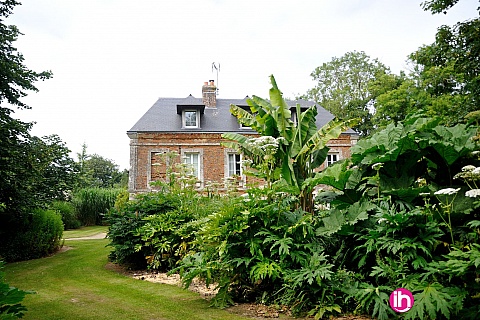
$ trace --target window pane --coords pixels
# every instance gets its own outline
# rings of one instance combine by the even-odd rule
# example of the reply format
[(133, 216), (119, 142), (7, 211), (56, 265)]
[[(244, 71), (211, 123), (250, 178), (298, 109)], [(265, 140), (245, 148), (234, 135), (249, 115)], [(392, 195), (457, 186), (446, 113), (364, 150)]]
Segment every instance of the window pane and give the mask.
[(236, 154), (230, 153), (232, 154), (228, 154), (228, 176), (238, 175), (239, 177), (241, 174), (241, 156), (240, 154)]
[(235, 168), (234, 163), (235, 159), (234, 154), (228, 154), (228, 176), (231, 176), (235, 174)]
[(199, 177), (199, 154), (197, 153), (185, 153), (184, 156), (184, 163), (187, 164), (191, 165), (191, 168), (193, 172), (193, 176), (194, 174), (198, 179)]
[(338, 161), (338, 155), (336, 154), (328, 154), (327, 157), (327, 166), (329, 166)]
[(185, 126), (188, 127), (198, 127), (197, 122), (197, 112), (195, 111), (186, 111), (184, 112), (185, 120)]
[(240, 154), (235, 154), (235, 174), (239, 176), (241, 175), (241, 158)]

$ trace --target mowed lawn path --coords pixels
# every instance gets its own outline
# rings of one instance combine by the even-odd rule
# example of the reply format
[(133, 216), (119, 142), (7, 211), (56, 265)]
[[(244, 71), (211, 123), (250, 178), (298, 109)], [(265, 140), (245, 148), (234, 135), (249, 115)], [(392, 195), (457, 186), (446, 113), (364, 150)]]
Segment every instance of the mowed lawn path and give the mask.
[[(5, 267), (6, 279), (9, 284), (24, 290), (33, 290), (36, 294), (27, 295), (23, 303), (29, 309), (23, 319), (48, 320), (81, 320), (85, 319), (106, 320), (111, 319), (120, 320), (149, 319), (147, 320), (169, 319), (249, 319), (225, 311), (208, 307), (208, 303), (197, 294), (175, 286), (147, 282), (133, 279), (106, 269), (107, 259), (110, 248), (105, 247), (108, 243), (108, 239), (96, 239), (92, 240), (66, 240), (64, 244), (72, 249), (47, 258), (9, 264)], [(82, 236), (82, 232), (76, 232), (75, 237)], [(67, 231), (63, 238), (70, 238)]]

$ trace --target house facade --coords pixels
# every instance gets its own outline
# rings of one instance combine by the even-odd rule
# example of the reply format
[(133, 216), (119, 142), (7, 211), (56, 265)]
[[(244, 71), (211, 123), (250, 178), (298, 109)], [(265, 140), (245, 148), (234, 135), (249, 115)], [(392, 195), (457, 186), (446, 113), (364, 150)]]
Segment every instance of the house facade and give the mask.
[[(152, 191), (151, 183), (158, 180), (165, 179), (167, 168), (166, 161), (162, 155), (171, 152), (175, 152), (180, 156), (177, 160), (190, 165), (198, 181), (197, 186), (202, 189), (208, 182), (216, 182), (222, 185), (226, 178), (234, 176), (241, 181), (240, 185), (244, 186), (250, 181), (243, 175), (240, 163), (243, 157), (234, 150), (222, 146), (222, 133), (231, 132), (254, 136), (259, 136), (256, 132), (247, 127), (242, 127), (234, 116), (229, 111), (231, 103), (248, 109), (247, 98), (241, 99), (217, 99), (214, 81), (210, 80), (202, 85), (202, 98), (196, 98), (191, 95), (185, 98), (159, 98), (156, 102), (137, 122), (127, 133), (130, 140), (130, 159), (129, 192), (134, 193)], [(327, 160), (327, 165), (350, 156), (350, 147), (357, 142), (357, 135), (350, 131), (343, 134), (337, 139), (330, 141), (328, 145), (330, 149)], [(321, 127), (334, 117), (329, 112), (318, 106), (317, 127)], [(299, 100), (286, 102), (294, 108), (298, 102), (305, 109), (314, 104), (312, 101)]]

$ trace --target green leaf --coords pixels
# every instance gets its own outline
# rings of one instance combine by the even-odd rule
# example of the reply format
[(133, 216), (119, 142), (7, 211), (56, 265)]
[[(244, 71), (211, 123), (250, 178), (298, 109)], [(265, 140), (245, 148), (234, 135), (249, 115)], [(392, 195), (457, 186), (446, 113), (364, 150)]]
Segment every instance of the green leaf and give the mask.
[(357, 202), (352, 205), (347, 209), (347, 213), (345, 219), (347, 224), (352, 225), (356, 224), (359, 221), (368, 219), (368, 211), (370, 211), (376, 208), (376, 205), (367, 200), (359, 202)]
[(358, 121), (357, 119), (342, 121), (335, 119), (333, 119), (316, 132), (305, 144), (302, 148), (297, 154), (296, 159), (304, 154), (310, 154), (317, 150), (324, 148), (330, 140), (338, 138), (341, 134)]
[(272, 86), (270, 90), (270, 99), (273, 111), (272, 114), (279, 132), (281, 136), (290, 141), (292, 140), (292, 133), (290, 129), (292, 126), (291, 116), (291, 112), (289, 107), (283, 98), (283, 93), (279, 90), (273, 75), (271, 75), (270, 79)]
[(240, 123), (251, 128), (255, 130), (259, 127), (256, 121), (255, 116), (251, 113), (235, 105), (231, 104), (230, 107), (230, 113), (236, 117)]
[(324, 226), (319, 228), (318, 228), (316, 232), (317, 236), (329, 236), (341, 230), (342, 226), (346, 223), (345, 215), (343, 211), (337, 209), (333, 209), (330, 211), (330, 215), (326, 217), (321, 220), (322, 221)]
[(424, 319), (426, 314), (430, 319), (435, 319), (442, 315), (446, 318), (449, 319), (452, 312), (454, 313), (458, 313), (462, 307), (462, 301), (465, 297), (465, 292), (459, 288), (447, 288), (437, 282), (424, 284), (423, 288), (416, 288), (422, 290), (422, 291), (414, 295), (414, 303), (411, 310), (408, 311), (405, 315), (405, 319)]

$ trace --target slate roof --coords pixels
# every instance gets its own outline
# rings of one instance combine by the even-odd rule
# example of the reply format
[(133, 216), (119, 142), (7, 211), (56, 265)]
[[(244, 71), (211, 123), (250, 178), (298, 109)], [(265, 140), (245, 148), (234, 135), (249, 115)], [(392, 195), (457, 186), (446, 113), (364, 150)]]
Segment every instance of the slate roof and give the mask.
[[(231, 104), (248, 107), (246, 101), (247, 97), (243, 99), (216, 99), (216, 108), (204, 108), (204, 112), (201, 116), (200, 128), (182, 128), (182, 116), (178, 112), (178, 106), (183, 106), (200, 107), (204, 106), (201, 98), (196, 98), (191, 95), (186, 98), (159, 98), (155, 103), (137, 122), (127, 133), (152, 132), (169, 132), (173, 133), (184, 132), (206, 132), (215, 133), (234, 132), (243, 133), (254, 132), (253, 130), (246, 128), (241, 129), (237, 120), (230, 112), (229, 109)], [(317, 105), (318, 114), (316, 122), (318, 129), (335, 117), (323, 108)], [(287, 101), (289, 106), (295, 107), (297, 103), (302, 107), (307, 108), (315, 104), (313, 101), (300, 100), (295, 101)]]

